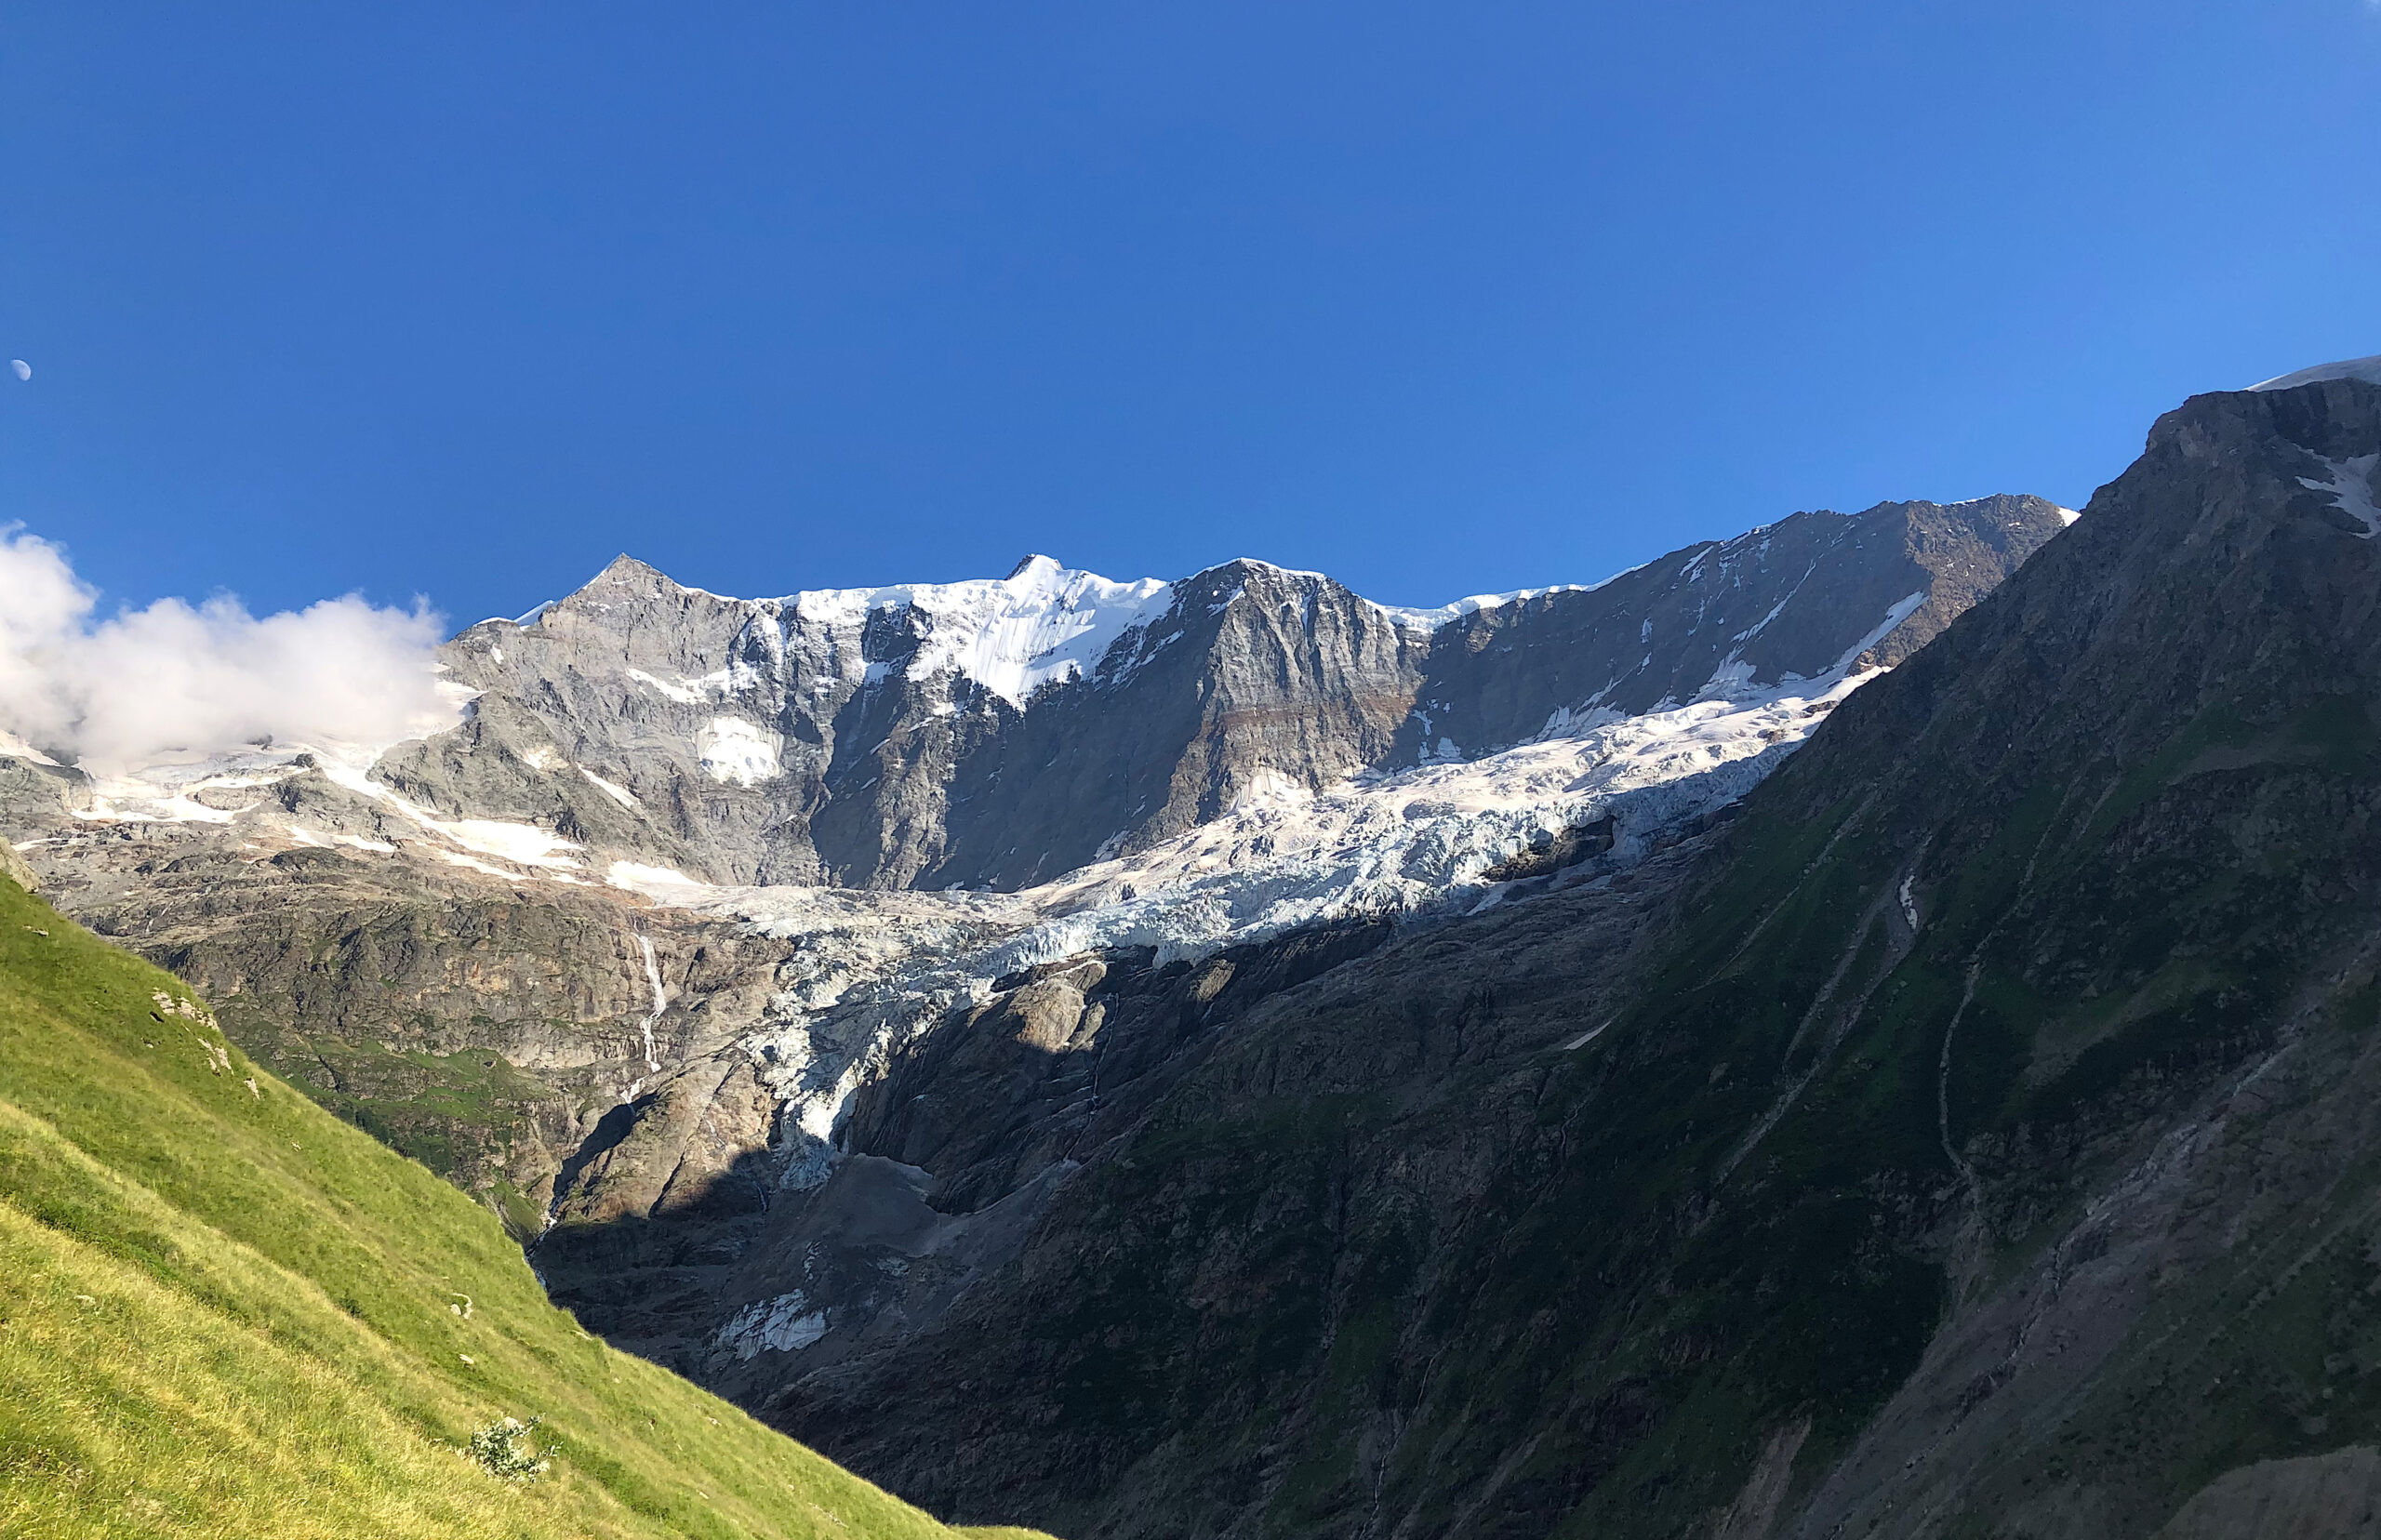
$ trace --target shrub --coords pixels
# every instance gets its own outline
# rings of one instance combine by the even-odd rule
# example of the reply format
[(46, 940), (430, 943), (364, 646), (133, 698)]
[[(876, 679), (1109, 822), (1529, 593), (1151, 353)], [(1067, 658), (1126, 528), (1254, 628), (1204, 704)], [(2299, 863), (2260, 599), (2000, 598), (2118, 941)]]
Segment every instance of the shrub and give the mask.
[(541, 1421), (535, 1417), (525, 1423), (508, 1415), (498, 1422), (482, 1427), (472, 1435), (468, 1448), (460, 1452), (499, 1479), (524, 1485), (547, 1472), (551, 1464), (525, 1441)]

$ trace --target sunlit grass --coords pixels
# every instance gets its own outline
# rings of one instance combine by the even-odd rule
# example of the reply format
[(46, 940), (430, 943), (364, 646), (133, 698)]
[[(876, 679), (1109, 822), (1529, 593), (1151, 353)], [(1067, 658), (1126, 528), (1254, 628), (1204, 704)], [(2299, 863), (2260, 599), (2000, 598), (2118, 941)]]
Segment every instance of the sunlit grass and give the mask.
[[(550, 1305), (499, 1221), (432, 1175), (333, 1117), (231, 1049), (171, 977), (87, 935), (0, 879), (0, 1533), (14, 1536), (929, 1536), (951, 1532), (664, 1371), (607, 1348)], [(474, 1428), (507, 1415), (542, 1418), (537, 1440), (552, 1471), (527, 1486), (499, 1481), (458, 1454)]]

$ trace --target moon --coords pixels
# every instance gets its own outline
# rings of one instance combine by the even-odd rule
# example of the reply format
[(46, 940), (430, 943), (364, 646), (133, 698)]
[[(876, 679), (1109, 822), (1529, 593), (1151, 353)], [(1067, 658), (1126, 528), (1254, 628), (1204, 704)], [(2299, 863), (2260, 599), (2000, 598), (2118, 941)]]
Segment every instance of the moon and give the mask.
[(20, 381), (29, 381), (33, 372), (29, 364), (21, 359), (11, 359), (10, 367)]

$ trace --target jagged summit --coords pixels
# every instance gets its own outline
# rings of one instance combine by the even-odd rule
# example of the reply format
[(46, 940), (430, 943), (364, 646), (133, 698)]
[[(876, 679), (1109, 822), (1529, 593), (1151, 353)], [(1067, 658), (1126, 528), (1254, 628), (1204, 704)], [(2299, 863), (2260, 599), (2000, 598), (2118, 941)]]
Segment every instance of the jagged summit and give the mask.
[(624, 587), (651, 590), (660, 587), (680, 588), (685, 587), (657, 567), (627, 552), (619, 553), (596, 574), (573, 592), (574, 596), (596, 591)]
[[(1035, 553), (1001, 578), (803, 591), (780, 597), (734, 598), (686, 586), (625, 551), (578, 590), (519, 618), (481, 621), (442, 649), (443, 684), (471, 707), (455, 730), (343, 763), (366, 797), (395, 795), (420, 818), (510, 831), (463, 837), (472, 856), (601, 873), (610, 860), (714, 883), (871, 887), (1029, 887), (1094, 860), (1166, 842), (1248, 805), (1326, 795), (1350, 778), (1455, 763), (1695, 703), (1827, 694), (1836, 682), (1906, 657), (2065, 524), (2067, 515), (2041, 498), (2003, 497), (1956, 504), (1883, 504), (1856, 515), (1801, 513), (1723, 542), (1701, 542), (1596, 584), (1523, 590), (1416, 611), (1374, 604), (1324, 576), (1242, 557), (1178, 580), (1114, 581)], [(182, 792), (215, 771), (237, 777), (288, 759), (264, 753), (254, 765), (178, 767), (148, 793), (126, 782), (92, 812), (171, 820), (216, 816)], [(386, 844), (366, 819), (341, 837)]]

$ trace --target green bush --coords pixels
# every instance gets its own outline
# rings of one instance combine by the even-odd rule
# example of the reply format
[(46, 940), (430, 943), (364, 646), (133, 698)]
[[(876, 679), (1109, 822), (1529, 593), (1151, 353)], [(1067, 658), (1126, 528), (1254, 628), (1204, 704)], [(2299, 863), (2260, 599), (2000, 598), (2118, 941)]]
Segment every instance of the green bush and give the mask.
[(551, 1460), (541, 1455), (525, 1441), (541, 1422), (535, 1417), (525, 1423), (510, 1416), (475, 1429), (463, 1454), (498, 1478), (519, 1485), (533, 1481), (551, 1468)]

